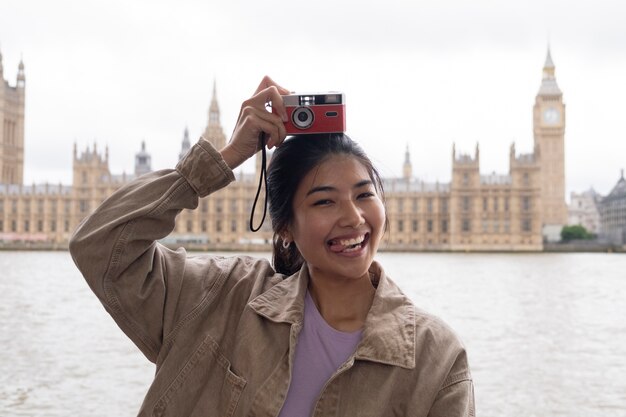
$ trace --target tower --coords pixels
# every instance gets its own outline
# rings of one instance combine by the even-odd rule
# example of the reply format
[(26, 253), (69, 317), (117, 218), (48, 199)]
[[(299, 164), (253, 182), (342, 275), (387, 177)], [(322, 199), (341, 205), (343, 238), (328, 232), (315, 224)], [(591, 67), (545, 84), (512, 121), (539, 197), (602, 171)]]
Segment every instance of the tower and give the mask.
[(476, 208), (481, 185), (480, 172), (480, 157), (479, 146), (477, 142), (474, 157), (468, 154), (461, 153), (457, 154), (456, 148), (454, 144), (452, 150), (452, 180), (450, 186), (450, 232), (451, 230), (450, 242), (453, 248), (457, 250), (466, 250), (472, 243), (472, 235), (478, 228), (478, 222), (477, 215), (479, 214)]
[(106, 146), (104, 158), (98, 151), (96, 142), (91, 150), (88, 145), (79, 156), (76, 142), (74, 143), (73, 158), (73, 188), (76, 190), (82, 190), (83, 194), (87, 195), (92, 194), (99, 184), (109, 181), (110, 177), (110, 173), (108, 163), (108, 148)]
[(184, 135), (183, 140), (181, 146), (181, 150), (179, 154), (179, 162), (185, 156), (190, 149), (191, 145), (190, 143), (189, 136), (188, 128), (186, 127), (184, 131)]
[(140, 176), (148, 173), (152, 171), (151, 166), (151, 156), (146, 150), (145, 141), (142, 141), (141, 145), (141, 149), (135, 156), (135, 175)]
[(559, 240), (561, 227), (567, 223), (567, 208), (565, 200), (564, 134), (565, 130), (565, 106), (560, 88), (558, 87), (555, 75), (555, 66), (552, 60), (549, 48), (544, 66), (541, 85), (536, 97), (533, 112), (534, 143), (539, 162), (540, 174), (540, 192), (542, 207), (541, 218), (542, 222), (544, 239), (551, 241)]
[(407, 143), (405, 154), (405, 160), (403, 166), (403, 178), (406, 180), (410, 180), (412, 176), (412, 165), (410, 159), (410, 154), (408, 145)]
[(24, 65), (21, 59), (19, 64), (15, 87), (10, 86), (8, 82), (4, 79), (2, 56), (0, 52), (0, 125), (2, 128), (0, 131), (0, 183), (9, 184), (23, 184), (24, 158), (24, 131), (25, 99), (25, 80)]
[(226, 139), (220, 123), (220, 112), (216, 96), (216, 83), (214, 79), (212, 99), (209, 109), (208, 122), (203, 137), (210, 142), (217, 150), (221, 150), (225, 145)]

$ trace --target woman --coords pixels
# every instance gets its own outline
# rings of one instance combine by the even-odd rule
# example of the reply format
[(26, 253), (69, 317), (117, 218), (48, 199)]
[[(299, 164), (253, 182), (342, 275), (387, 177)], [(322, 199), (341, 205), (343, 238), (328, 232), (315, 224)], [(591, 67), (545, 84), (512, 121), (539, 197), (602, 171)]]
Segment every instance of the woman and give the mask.
[[(140, 416), (474, 416), (473, 387), (463, 346), (444, 323), (414, 307), (374, 260), (386, 223), (379, 176), (366, 155), (345, 135), (285, 138), (283, 121), (287, 115), (280, 95), (288, 92), (266, 76), (252, 98), (244, 102), (230, 143), (219, 152), (202, 138), (173, 170), (159, 171), (139, 178), (116, 192), (79, 226), (69, 245), (72, 256), (91, 287), (120, 327), (158, 368), (140, 411)], [(232, 170), (255, 154), (260, 132), (268, 136), (268, 148), (277, 147), (268, 170), (268, 191), (274, 236), (274, 267), (265, 260), (245, 256), (217, 257), (188, 255), (183, 249), (172, 251), (155, 242), (173, 231), (175, 216), (183, 209), (197, 208), (198, 200), (234, 180)], [(272, 102), (272, 114), (265, 109), (266, 102)]]

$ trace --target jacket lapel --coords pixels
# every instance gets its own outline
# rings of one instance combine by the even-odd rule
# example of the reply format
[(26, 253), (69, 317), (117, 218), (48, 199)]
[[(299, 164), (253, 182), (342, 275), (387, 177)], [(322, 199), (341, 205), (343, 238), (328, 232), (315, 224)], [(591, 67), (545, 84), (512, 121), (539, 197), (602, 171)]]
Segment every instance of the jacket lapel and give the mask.
[(362, 340), (357, 349), (356, 358), (362, 360), (367, 360), (411, 369), (415, 367), (415, 360), (416, 350), (415, 343), (416, 325), (415, 308), (412, 302), (404, 295), (396, 284), (387, 277), (380, 264), (375, 261), (369, 269), (374, 277), (378, 277), (378, 284), (371, 308), (366, 319)]
[(282, 281), (257, 297), (250, 301), (248, 305), (258, 314), (274, 322), (282, 322), (292, 324), (303, 321), (304, 307), (304, 300), (309, 280), (308, 275), (308, 269), (305, 263), (299, 272), (286, 278)]

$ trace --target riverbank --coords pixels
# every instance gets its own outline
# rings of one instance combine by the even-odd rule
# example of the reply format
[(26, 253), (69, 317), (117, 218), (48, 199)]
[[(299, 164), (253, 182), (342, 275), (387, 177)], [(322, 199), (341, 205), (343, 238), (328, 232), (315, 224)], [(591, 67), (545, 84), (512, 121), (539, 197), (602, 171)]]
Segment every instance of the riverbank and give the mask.
[[(626, 253), (626, 245), (614, 245), (592, 241), (576, 241), (565, 243), (545, 243), (542, 250), (535, 251), (532, 253)], [(220, 244), (165, 244), (172, 249), (183, 247), (192, 252), (237, 252), (252, 253), (273, 251), (270, 244), (231, 244), (224, 243)], [(478, 253), (531, 253), (527, 251), (509, 251), (505, 250), (489, 251), (474, 250), (470, 251), (456, 251), (441, 247), (435, 247), (431, 249), (417, 248), (404, 245), (393, 246), (389, 245), (382, 245), (378, 251), (393, 253), (401, 252), (416, 253), (461, 253), (465, 252)], [(56, 244), (44, 242), (0, 242), (0, 251), (68, 251), (68, 244)]]

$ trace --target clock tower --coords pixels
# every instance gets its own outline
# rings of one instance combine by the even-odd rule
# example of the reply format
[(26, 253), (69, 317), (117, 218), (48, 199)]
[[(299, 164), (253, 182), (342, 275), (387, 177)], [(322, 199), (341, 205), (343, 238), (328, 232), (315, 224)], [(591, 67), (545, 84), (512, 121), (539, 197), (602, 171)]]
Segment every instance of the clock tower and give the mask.
[(540, 182), (542, 209), (543, 238), (550, 241), (560, 241), (560, 232), (562, 227), (567, 224), (567, 208), (565, 200), (564, 134), (565, 130), (565, 106), (560, 88), (558, 87), (555, 75), (555, 68), (549, 48), (543, 70), (543, 77), (533, 110), (534, 143), (540, 166)]

